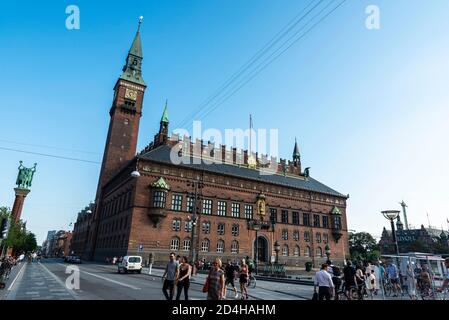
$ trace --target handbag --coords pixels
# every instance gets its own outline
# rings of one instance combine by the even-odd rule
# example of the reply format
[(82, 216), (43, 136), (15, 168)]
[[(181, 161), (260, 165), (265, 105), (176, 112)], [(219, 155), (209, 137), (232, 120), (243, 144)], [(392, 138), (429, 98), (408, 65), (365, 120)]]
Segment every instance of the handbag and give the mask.
[(203, 293), (207, 293), (209, 290), (209, 281), (210, 273), (209, 271), (208, 278), (207, 276), (206, 281), (203, 287), (202, 291)]
[(312, 301), (313, 300), (317, 301), (318, 299), (318, 294), (315, 286), (314, 288), (314, 292), (312, 297)]

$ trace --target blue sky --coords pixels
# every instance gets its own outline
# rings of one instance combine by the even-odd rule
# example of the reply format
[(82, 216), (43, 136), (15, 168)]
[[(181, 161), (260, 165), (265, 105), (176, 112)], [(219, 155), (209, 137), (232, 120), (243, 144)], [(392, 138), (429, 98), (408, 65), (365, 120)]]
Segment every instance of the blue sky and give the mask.
[[(348, 0), (344, 5), (202, 121), (205, 128), (246, 128), (250, 112), (256, 128), (279, 128), (280, 156), (290, 158), (296, 136), (300, 145), (303, 167), (310, 166), (312, 176), (344, 194), (349, 194), (348, 215), (350, 229), (363, 230), (379, 236), (386, 222), (379, 211), (399, 207), (398, 202), (404, 199), (408, 204), (409, 223), (416, 226), (427, 225), (427, 211), (432, 225), (447, 228), (449, 164), (448, 124), (449, 76), (449, 2), (445, 0), (422, 1), (398, 0)], [(168, 98), (171, 125), (179, 123), (209, 96), (307, 5), (309, 1), (271, 0), (171, 1), (105, 1), (43, 2), (27, 1), (2, 3), (0, 13), (1, 118), (0, 147), (97, 161), (101, 161), (109, 118), (108, 113), (115, 85), (136, 29), (137, 16), (142, 15), (143, 76), (148, 86), (145, 98), (138, 145), (140, 150), (151, 140), (157, 129), (164, 102)], [(68, 229), (69, 223), (75, 221), (77, 212), (94, 198), (100, 165), (0, 150), (0, 205), (13, 206), (14, 186), (19, 159), (29, 166), (38, 161), (37, 172), (23, 211), (23, 218), (41, 243), (50, 229)], [(380, 8), (381, 30), (368, 30), (365, 26), (365, 7), (374, 3)], [(65, 8), (71, 4), (79, 5), (81, 16), (80, 30), (67, 30)]]

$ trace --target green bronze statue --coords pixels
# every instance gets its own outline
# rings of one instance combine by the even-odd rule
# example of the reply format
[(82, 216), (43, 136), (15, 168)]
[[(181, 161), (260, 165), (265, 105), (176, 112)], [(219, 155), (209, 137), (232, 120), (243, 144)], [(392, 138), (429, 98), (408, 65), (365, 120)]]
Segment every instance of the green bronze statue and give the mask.
[(19, 171), (16, 182), (18, 188), (25, 189), (27, 189), (31, 186), (33, 177), (36, 170), (36, 167), (37, 163), (34, 163), (34, 166), (30, 168), (27, 168), (23, 166), (22, 161), (19, 161), (20, 164), (18, 168)]

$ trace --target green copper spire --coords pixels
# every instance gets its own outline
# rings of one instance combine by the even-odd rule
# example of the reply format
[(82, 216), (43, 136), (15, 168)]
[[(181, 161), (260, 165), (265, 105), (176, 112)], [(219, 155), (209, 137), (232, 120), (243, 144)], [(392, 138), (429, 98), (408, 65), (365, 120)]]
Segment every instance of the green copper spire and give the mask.
[(295, 144), (293, 154), (293, 160), (299, 160), (300, 156), (300, 154), (296, 138), (295, 136)]
[(161, 120), (161, 123), (167, 123), (167, 124), (169, 123), (168, 112), (168, 100), (167, 98), (165, 106)]
[(145, 85), (145, 83), (142, 77), (141, 66), (143, 57), (142, 50), (140, 35), (140, 30), (143, 17), (141, 16), (139, 20), (138, 28), (127, 57), (125, 66), (123, 68), (123, 72), (119, 79), (121, 79), (133, 82), (138, 84)]

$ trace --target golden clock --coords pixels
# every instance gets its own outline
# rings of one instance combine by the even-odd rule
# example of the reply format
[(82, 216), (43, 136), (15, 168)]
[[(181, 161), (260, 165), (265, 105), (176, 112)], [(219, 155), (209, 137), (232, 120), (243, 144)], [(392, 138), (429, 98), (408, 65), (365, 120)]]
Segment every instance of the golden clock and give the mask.
[(125, 94), (125, 98), (128, 99), (135, 101), (137, 100), (137, 91), (132, 90), (128, 89), (126, 89)]

